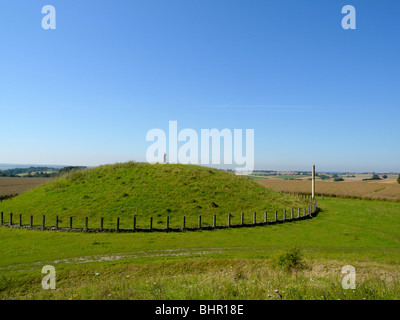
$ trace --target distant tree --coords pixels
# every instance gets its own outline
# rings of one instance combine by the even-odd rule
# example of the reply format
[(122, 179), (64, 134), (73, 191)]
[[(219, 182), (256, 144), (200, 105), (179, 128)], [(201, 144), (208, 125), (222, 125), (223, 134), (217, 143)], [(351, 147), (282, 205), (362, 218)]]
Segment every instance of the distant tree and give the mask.
[(332, 180), (335, 182), (338, 182), (343, 181), (345, 180), (341, 177), (336, 177)]
[(382, 176), (383, 179), (387, 179), (388, 177), (386, 174)]
[(399, 176), (397, 180), (397, 181), (400, 185), (400, 173)]
[(79, 170), (86, 169), (86, 167), (74, 166), (69, 166), (67, 167), (61, 168), (58, 173), (61, 175), (62, 174), (69, 172), (73, 170)]
[(372, 180), (380, 180), (382, 179), (378, 176), (380, 175), (374, 174), (373, 175), (371, 179)]

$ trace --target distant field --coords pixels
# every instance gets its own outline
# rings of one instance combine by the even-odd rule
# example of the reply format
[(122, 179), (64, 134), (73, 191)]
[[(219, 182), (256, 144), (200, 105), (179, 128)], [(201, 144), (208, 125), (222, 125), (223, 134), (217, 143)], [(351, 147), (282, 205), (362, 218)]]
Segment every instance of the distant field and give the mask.
[[(341, 182), (325, 181), (316, 181), (316, 193), (319, 194), (343, 197), (352, 197), (364, 199), (387, 200), (400, 201), (400, 184), (392, 180), (382, 180), (380, 181), (345, 181)], [(311, 193), (311, 181), (290, 180), (274, 179), (256, 179), (255, 181), (264, 186), (272, 189), (278, 191), (298, 193)]]
[(0, 177), (0, 197), (13, 194), (20, 194), (24, 192), (32, 189), (38, 186), (49, 182), (52, 178), (16, 178), (4, 177)]

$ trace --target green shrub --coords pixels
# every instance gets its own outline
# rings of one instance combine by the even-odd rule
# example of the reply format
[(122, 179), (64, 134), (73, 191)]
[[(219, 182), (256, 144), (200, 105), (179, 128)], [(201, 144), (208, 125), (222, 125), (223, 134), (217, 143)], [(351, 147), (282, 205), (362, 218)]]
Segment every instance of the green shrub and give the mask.
[(305, 264), (304, 265), (303, 255), (300, 249), (296, 247), (289, 249), (285, 251), (287, 252), (280, 254), (276, 262), (277, 266), (285, 270), (286, 271), (290, 271), (304, 268)]

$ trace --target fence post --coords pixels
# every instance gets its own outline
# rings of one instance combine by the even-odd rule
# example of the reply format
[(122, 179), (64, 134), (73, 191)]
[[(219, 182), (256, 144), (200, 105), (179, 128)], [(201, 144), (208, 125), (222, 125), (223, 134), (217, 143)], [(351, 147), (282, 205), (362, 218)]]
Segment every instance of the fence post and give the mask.
[(291, 219), (295, 218), (294, 217), (293, 208), (291, 208)]
[(10, 213), (9, 225), (11, 228), (12, 224), (12, 213)]
[(256, 222), (256, 212), (253, 212), (253, 223), (255, 226)]
[(3, 212), (1, 212), (0, 215), (0, 224), (3, 225)]
[(22, 225), (22, 216), (23, 215), (19, 214), (19, 227), (23, 226)]
[(42, 218), (42, 228), (45, 229), (45, 215), (43, 215)]
[(33, 215), (31, 215), (30, 218), (30, 228), (33, 228)]
[(100, 229), (103, 230), (104, 228), (104, 219), (105, 218), (101, 217)]
[(321, 195), (321, 199), (322, 201), (324, 196), (322, 195)]
[(284, 209), (283, 216), (283, 221), (287, 220), (286, 219), (286, 209)]
[(85, 217), (85, 230), (87, 233), (88, 229), (88, 217)]
[(134, 216), (133, 227), (133, 231), (136, 231), (136, 216)]
[(228, 227), (232, 226), (231, 225), (231, 215), (232, 214), (228, 213)]
[(213, 215), (213, 226), (215, 229), (216, 225), (216, 215)]
[(169, 229), (169, 216), (167, 216), (167, 233)]
[(186, 219), (184, 215), (183, 217), (183, 230), (185, 230), (186, 226)]
[(245, 224), (244, 223), (244, 214), (242, 211), (241, 216), (241, 225)]
[(267, 223), (267, 213), (265, 210), (264, 215), (264, 222)]
[(303, 208), (303, 218), (306, 214), (306, 210), (307, 209)]
[(297, 218), (300, 218), (300, 208), (298, 208), (298, 213)]
[(153, 231), (153, 217), (150, 217), (150, 231)]
[(120, 219), (121, 218), (117, 217), (117, 232), (119, 232), (120, 228)]
[(69, 222), (69, 229), (72, 230), (73, 226), (73, 217), (70, 217)]
[(201, 228), (201, 215), (199, 215), (198, 220), (198, 226), (200, 230)]
[(277, 220), (277, 211), (275, 211), (275, 223)]

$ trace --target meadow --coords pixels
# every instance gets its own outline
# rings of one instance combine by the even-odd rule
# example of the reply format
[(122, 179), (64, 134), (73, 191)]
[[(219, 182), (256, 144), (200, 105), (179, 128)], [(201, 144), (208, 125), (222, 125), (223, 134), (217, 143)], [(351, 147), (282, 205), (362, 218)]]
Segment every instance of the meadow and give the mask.
[[(313, 219), (281, 224), (249, 228), (175, 233), (126, 234), (120, 233), (105, 234), (69, 233), (0, 228), (0, 298), (7, 299), (241, 299), (400, 299), (400, 232), (398, 226), (400, 222), (400, 203), (387, 201), (348, 199), (325, 197), (317, 199), (322, 211)], [(57, 273), (57, 290), (43, 290), (41, 286), (41, 267), (49, 264), (55, 266)], [(277, 261), (289, 250), (296, 247), (300, 250), (302, 263), (289, 270), (279, 267)], [(357, 289), (344, 290), (341, 285), (342, 277), (341, 268), (346, 265), (355, 266), (357, 273)]]

